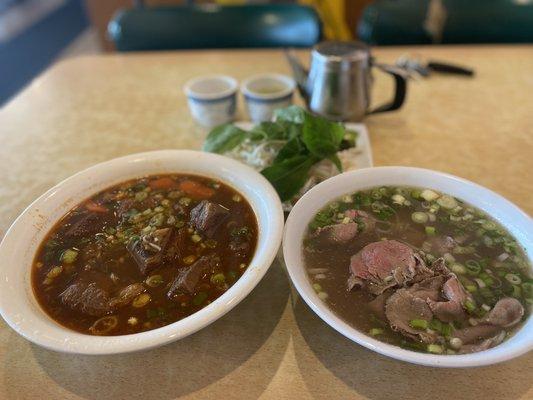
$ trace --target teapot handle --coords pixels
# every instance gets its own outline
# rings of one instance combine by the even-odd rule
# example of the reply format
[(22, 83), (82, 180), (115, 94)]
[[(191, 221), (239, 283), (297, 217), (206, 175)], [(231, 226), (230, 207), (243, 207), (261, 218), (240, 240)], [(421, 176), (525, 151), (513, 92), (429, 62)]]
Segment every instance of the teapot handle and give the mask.
[(395, 93), (392, 102), (384, 104), (366, 113), (368, 114), (372, 114), (396, 110), (400, 108), (403, 104), (405, 100), (407, 89), (407, 79), (403, 72), (397, 68), (393, 66), (382, 64), (373, 64), (378, 68), (384, 72), (392, 75), (395, 81)]

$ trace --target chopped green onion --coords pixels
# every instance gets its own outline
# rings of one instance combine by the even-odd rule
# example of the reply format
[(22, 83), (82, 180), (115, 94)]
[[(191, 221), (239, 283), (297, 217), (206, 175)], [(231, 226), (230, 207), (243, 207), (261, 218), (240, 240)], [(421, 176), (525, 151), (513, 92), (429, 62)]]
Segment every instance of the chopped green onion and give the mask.
[(446, 195), (442, 195), (441, 197), (437, 199), (437, 204), (438, 204), (442, 207), (450, 210), (456, 208), (458, 205), (456, 199), (451, 196)]
[(472, 275), (477, 275), (479, 274), (481, 270), (481, 266), (480, 265), (477, 261), (473, 260), (467, 260), (465, 263), (466, 268), (469, 274)]
[(421, 319), (414, 319), (410, 321), (409, 324), (412, 328), (424, 330), (428, 328), (428, 321)]
[(427, 223), (428, 219), (428, 215), (426, 213), (422, 212), (413, 212), (411, 216), (412, 220), (416, 223), (423, 224)]
[(432, 226), (426, 226), (425, 229), (426, 235), (430, 236), (434, 236), (436, 233), (436, 228)]
[(523, 283), (522, 284), (522, 290), (526, 298), (533, 298), (533, 284), (529, 282), (525, 282)]
[(151, 287), (156, 287), (163, 283), (164, 282), (162, 276), (160, 275), (151, 275), (153, 276), (149, 276), (145, 281), (146, 284)]
[(464, 306), (466, 310), (470, 313), (473, 313), (476, 309), (477, 308), (475, 303), (471, 300), (468, 300), (464, 302)]
[(520, 277), (517, 274), (509, 273), (505, 275), (505, 279), (509, 282), (514, 285), (518, 285), (522, 283), (522, 281)]
[(315, 291), (318, 292), (322, 291), (322, 288), (320, 284), (316, 283), (315, 283), (312, 285)]
[(207, 299), (208, 295), (206, 292), (198, 292), (194, 297), (192, 301), (194, 305), (198, 306), (199, 305), (200, 305)]
[(201, 236), (197, 234), (193, 234), (191, 237), (191, 239), (194, 243), (198, 243), (198, 242), (202, 241), (202, 237)]
[(225, 282), (225, 277), (223, 273), (218, 273), (213, 275), (212, 275), (210, 279), (211, 283), (218, 285), (224, 284)]
[(513, 285), (513, 291), (512, 296), (516, 298), (520, 298), (522, 294), (522, 292), (521, 287), (517, 285)]
[(442, 331), (443, 327), (443, 325), (441, 321), (437, 319), (432, 319), (429, 323), (429, 328), (440, 333)]
[(491, 231), (496, 229), (497, 227), (496, 223), (492, 222), (494, 221), (486, 220), (481, 225), (482, 228), (488, 231)]
[(67, 264), (71, 264), (74, 263), (77, 258), (78, 254), (78, 252), (72, 249), (66, 249), (61, 255), (61, 261)]
[(384, 330), (380, 328), (374, 328), (370, 329), (369, 333), (371, 336), (375, 336), (383, 334)]
[(453, 326), (450, 324), (443, 324), (442, 327), (441, 332), (443, 336), (447, 338), (450, 337), (453, 331)]
[(452, 263), (450, 267), (452, 271), (453, 272), (457, 274), (465, 274), (467, 273), (467, 269), (462, 264), (455, 262), (453, 263)]
[(427, 189), (425, 189), (420, 193), (420, 197), (429, 202), (436, 200), (439, 196), (440, 195), (431, 190)]
[(469, 285), (465, 285), (465, 288), (468, 292), (473, 293), (477, 292), (477, 286), (470, 284)]
[(430, 344), (427, 346), (427, 350), (429, 353), (438, 354), (442, 354), (444, 350), (442, 346), (437, 344)]

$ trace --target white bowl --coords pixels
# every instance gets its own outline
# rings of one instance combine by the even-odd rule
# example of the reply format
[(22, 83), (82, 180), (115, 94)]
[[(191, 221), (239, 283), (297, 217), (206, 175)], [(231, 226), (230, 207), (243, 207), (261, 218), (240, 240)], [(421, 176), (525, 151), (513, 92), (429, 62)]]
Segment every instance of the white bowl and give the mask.
[(317, 295), (311, 285), (304, 267), (302, 241), (308, 224), (319, 210), (330, 202), (345, 194), (368, 188), (387, 185), (432, 188), (457, 197), (485, 211), (508, 229), (525, 249), (530, 259), (533, 252), (533, 223), (530, 217), (514, 205), (499, 195), (476, 184), (457, 177), (429, 170), (405, 167), (380, 167), (359, 170), (338, 175), (321, 183), (313, 188), (302, 197), (293, 208), (286, 222), (283, 243), (283, 253), (289, 274), (297, 290), (310, 307), (329, 325), (348, 338), (378, 353), (397, 359), (421, 365), (444, 367), (465, 367), (486, 365), (504, 361), (525, 353), (533, 348), (533, 318), (529, 318), (524, 326), (512, 337), (497, 347), (481, 352), (464, 355), (437, 355), (418, 353), (379, 341), (357, 330), (336, 315)]
[[(17, 219), (8, 231), (0, 246), (0, 314), (12, 328), (27, 339), (46, 348), (62, 352), (90, 354), (105, 354), (129, 352), (155, 347), (177, 340), (195, 332), (219, 318), (243, 300), (262, 278), (272, 263), (280, 244), (284, 219), (279, 197), (268, 181), (261, 175), (243, 164), (225, 157), (213, 154), (186, 150), (164, 150), (131, 155), (99, 164), (76, 174), (55, 186), (32, 203)], [(158, 329), (131, 335), (101, 337), (82, 334), (61, 326), (53, 320), (41, 309), (34, 296), (31, 285), (31, 265), (38, 247), (48, 232), (63, 215), (83, 200), (110, 186), (135, 178), (158, 173), (188, 173), (215, 178), (236, 189), (248, 200), (257, 218), (259, 230), (257, 247), (249, 268), (233, 286), (215, 301), (189, 317)]]

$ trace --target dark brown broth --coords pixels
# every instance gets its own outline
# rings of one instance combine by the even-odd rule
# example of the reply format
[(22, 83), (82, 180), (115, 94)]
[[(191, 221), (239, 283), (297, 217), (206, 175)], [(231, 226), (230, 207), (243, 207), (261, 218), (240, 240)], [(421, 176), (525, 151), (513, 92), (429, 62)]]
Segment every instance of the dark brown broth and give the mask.
[[(37, 252), (32, 273), (33, 290), (41, 306), (52, 319), (69, 328), (90, 335), (90, 328), (101, 316), (91, 316), (71, 309), (61, 302), (60, 295), (76, 278), (88, 263), (95, 270), (117, 278), (117, 282), (110, 289), (114, 294), (129, 284), (142, 282), (151, 299), (145, 306), (137, 307), (129, 304), (110, 314), (117, 317), (119, 324), (105, 335), (123, 335), (149, 330), (169, 324), (191, 315), (219, 297), (244, 273), (253, 256), (257, 240), (257, 222), (253, 210), (245, 198), (228, 186), (214, 180), (197, 176), (172, 174), (152, 176), (123, 183), (102, 191), (76, 207), (63, 217), (49, 233)], [(180, 247), (180, 256), (171, 263), (167, 263), (146, 275), (142, 274), (126, 247), (129, 240), (136, 240), (142, 226), (149, 226), (152, 216), (163, 213), (165, 221), (156, 228), (171, 227), (177, 231), (186, 230), (185, 238)], [(193, 196), (176, 188), (183, 181), (194, 181), (202, 188), (208, 188), (209, 201), (222, 205), (229, 210), (229, 217), (210, 240), (200, 234), (201, 242), (192, 241), (195, 233), (189, 228), (190, 212), (205, 196), (197, 195)], [(220, 259), (214, 272), (203, 276), (195, 289), (194, 293), (182, 293), (172, 300), (166, 296), (170, 283), (182, 270), (191, 264), (184, 261), (188, 256), (201, 257), (215, 254)], [(99, 233), (87, 235), (77, 239), (66, 239), (65, 233), (71, 225), (88, 213), (86, 204), (96, 204), (108, 209), (111, 216)], [(147, 220), (134, 223), (123, 223), (124, 231), (120, 229), (122, 219), (117, 217), (117, 210), (121, 203), (132, 198), (134, 202), (129, 209), (135, 209), (140, 216), (147, 209), (154, 211)], [(150, 183), (160, 178), (171, 178), (176, 187), (165, 189), (153, 189), (145, 196), (136, 194), (146, 191)], [(246, 235), (247, 250), (234, 251), (228, 247), (230, 240), (241, 234)], [(61, 261), (61, 255), (67, 249), (75, 249), (79, 253), (74, 263), (69, 264)], [(146, 278), (159, 274), (163, 282), (154, 288), (146, 284)], [(90, 253), (91, 247), (101, 249), (103, 255), (95, 262)], [(53, 267), (62, 267), (62, 272), (51, 280), (47, 277)], [(212, 277), (217, 274), (224, 274), (224, 282), (213, 282)], [(169, 202), (161, 212), (155, 212), (165, 199)], [(127, 323), (133, 318), (138, 319), (136, 324)], [(173, 215), (176, 221), (169, 219)]]

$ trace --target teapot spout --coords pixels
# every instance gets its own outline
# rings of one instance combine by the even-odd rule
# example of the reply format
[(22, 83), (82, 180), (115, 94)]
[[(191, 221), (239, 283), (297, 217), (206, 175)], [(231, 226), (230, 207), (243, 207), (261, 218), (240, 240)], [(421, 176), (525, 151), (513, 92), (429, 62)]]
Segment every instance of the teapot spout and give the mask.
[(289, 50), (285, 50), (285, 56), (293, 72), (293, 75), (296, 82), (300, 94), (306, 103), (308, 104), (310, 95), (307, 90), (307, 80), (308, 72), (305, 68), (300, 62), (296, 55), (292, 49), (287, 49)]

